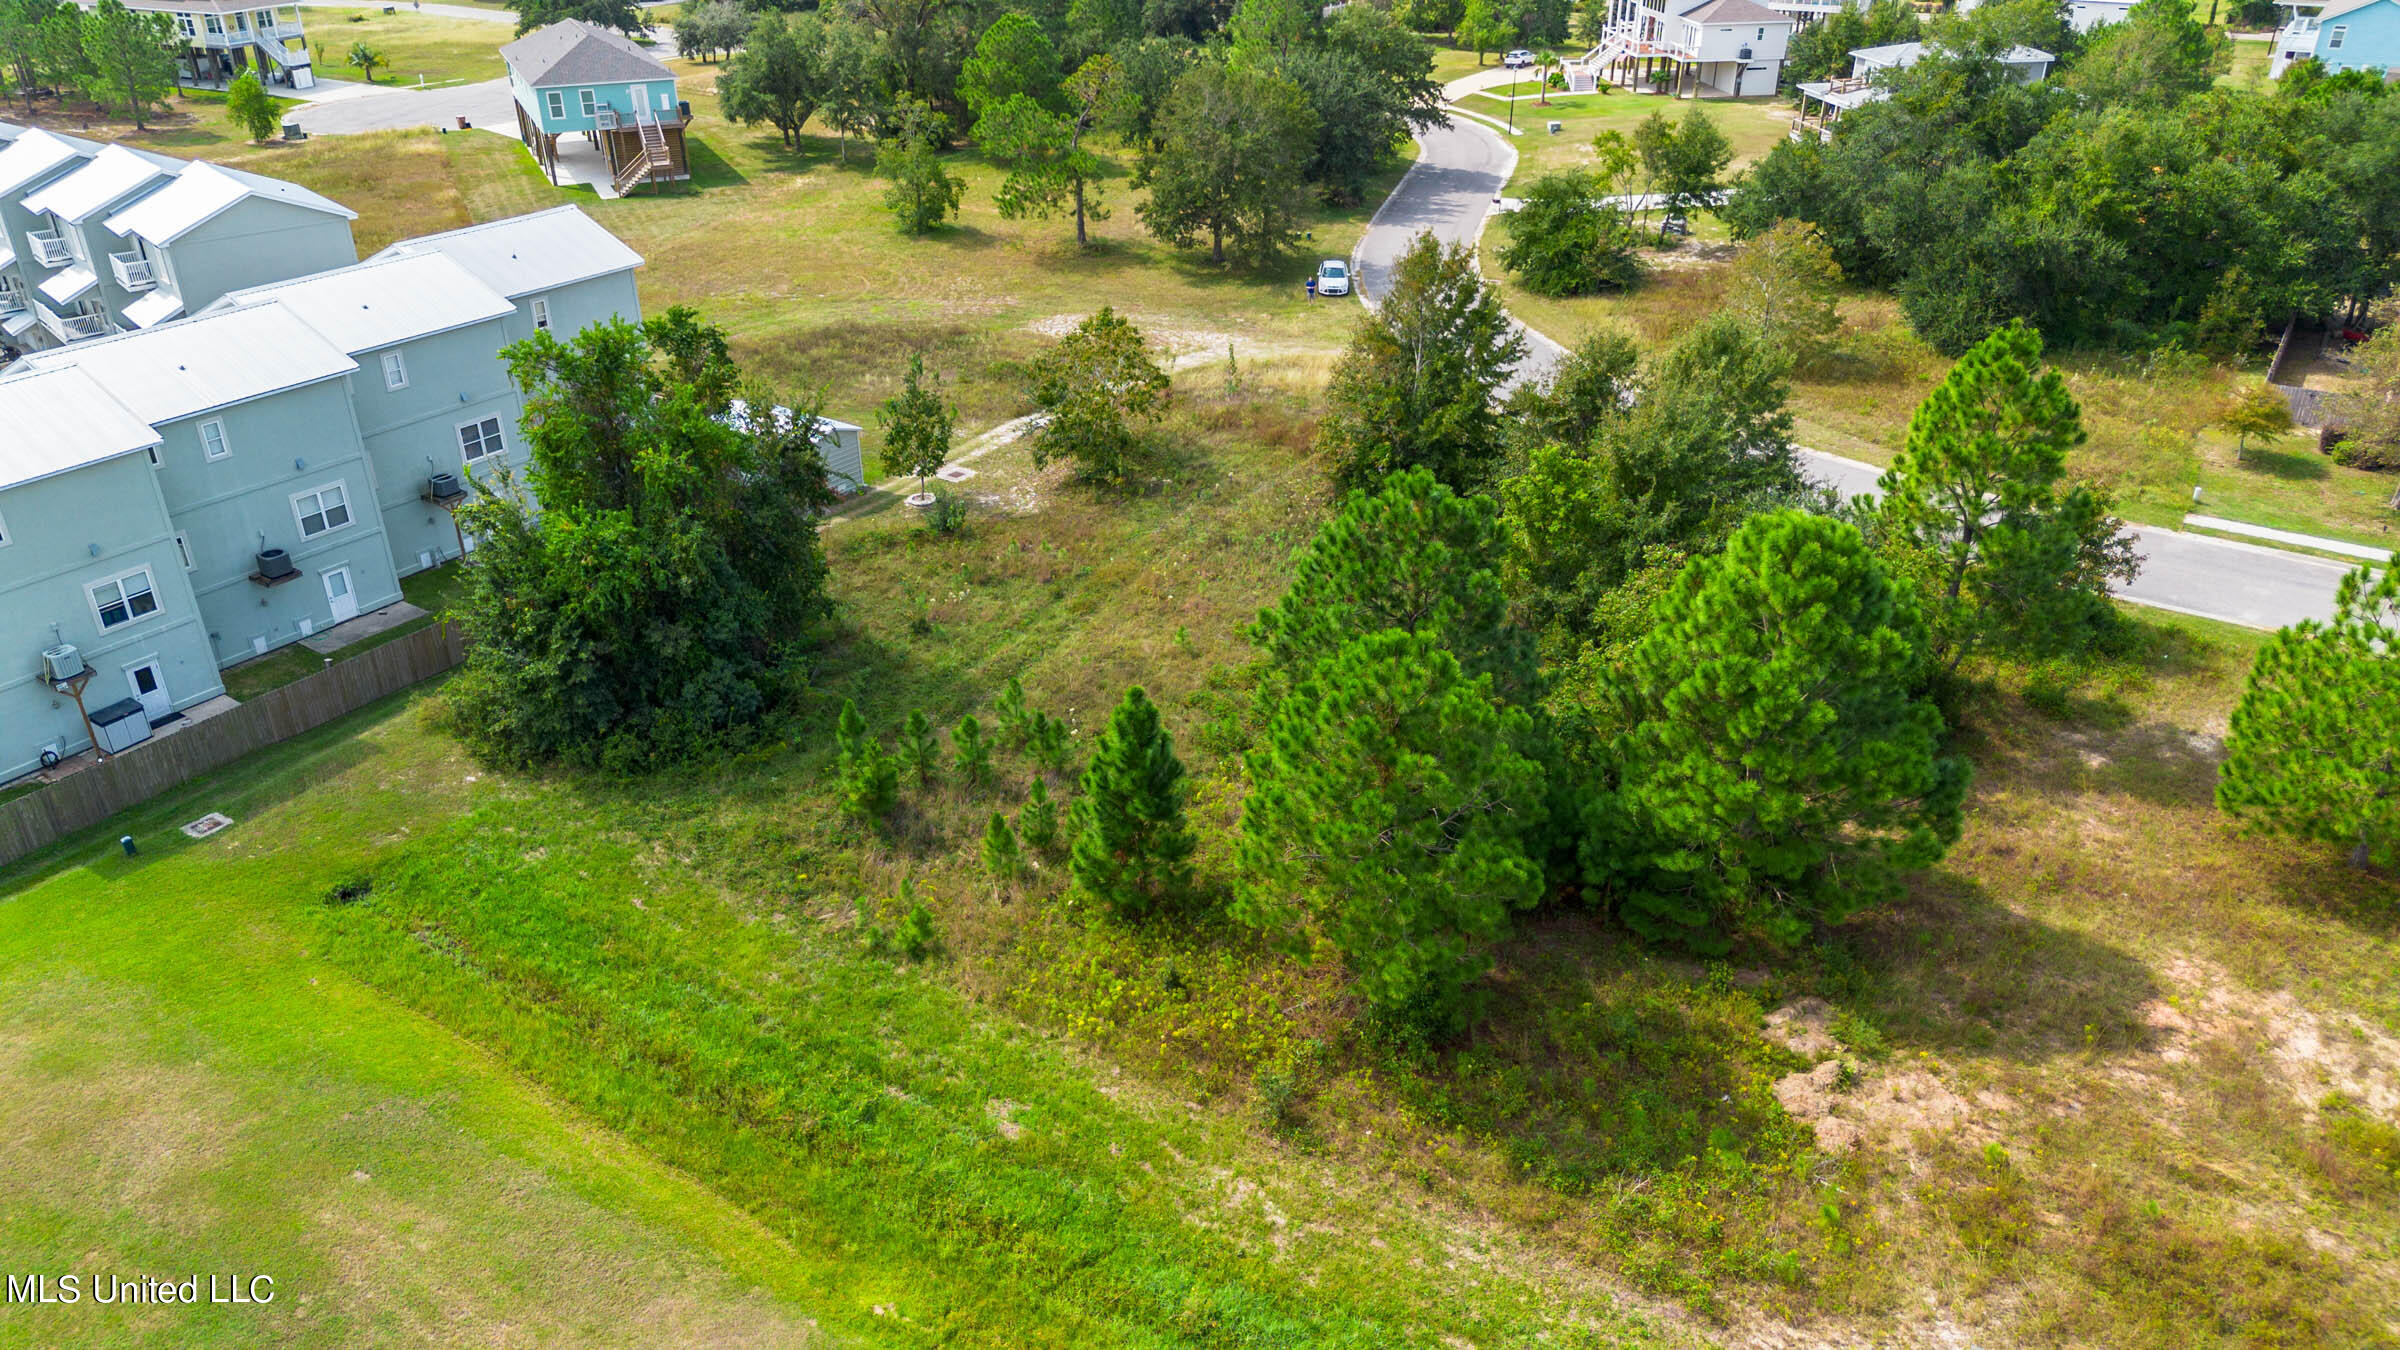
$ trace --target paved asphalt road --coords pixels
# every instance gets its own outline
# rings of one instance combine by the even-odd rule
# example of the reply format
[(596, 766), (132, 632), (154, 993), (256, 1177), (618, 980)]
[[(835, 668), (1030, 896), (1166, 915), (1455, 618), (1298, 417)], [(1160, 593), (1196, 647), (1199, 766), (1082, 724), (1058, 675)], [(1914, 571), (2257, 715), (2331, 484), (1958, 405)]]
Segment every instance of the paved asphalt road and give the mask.
[[(2133, 527), (2144, 565), (2140, 576), (2118, 593), (2129, 601), (2269, 630), (2306, 618), (2330, 617), (2336, 586), (2348, 568), (2319, 558), (2154, 527)], [(1378, 212), (1352, 258), (1362, 300), (1369, 303), (1385, 289), (1393, 265), (1418, 233), (1429, 231), (1445, 243), (1466, 243), (1476, 238), (1517, 157), (1502, 133), (1467, 119), (1454, 118), (1418, 137), (1424, 153)], [(1809, 450), (1803, 453), (1810, 476), (1849, 495), (1873, 491), (1877, 468)], [(1563, 350), (1546, 336), (1526, 328), (1528, 355), (1517, 371), (1518, 378), (1539, 378), (1555, 365)], [(1492, 70), (1450, 86), (1451, 97), (1501, 74)]]

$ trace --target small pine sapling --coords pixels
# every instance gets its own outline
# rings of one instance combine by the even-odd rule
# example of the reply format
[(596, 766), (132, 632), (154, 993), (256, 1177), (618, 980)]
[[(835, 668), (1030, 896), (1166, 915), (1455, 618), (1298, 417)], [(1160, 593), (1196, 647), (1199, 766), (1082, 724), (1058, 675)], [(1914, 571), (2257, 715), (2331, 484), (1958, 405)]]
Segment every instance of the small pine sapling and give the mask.
[(912, 710), (904, 721), (900, 750), (901, 757), (914, 774), (920, 788), (931, 786), (939, 774), (939, 747), (928, 717), (922, 710)]
[(980, 789), (989, 779), (993, 770), (992, 750), (977, 719), (970, 715), (963, 718), (952, 734), (955, 767), (970, 789)]
[(1026, 746), (1030, 730), (1031, 716), (1020, 680), (1012, 675), (995, 700), (995, 723), (1000, 741), (1011, 749), (1021, 749)]
[(1016, 881), (1023, 870), (1024, 859), (1016, 837), (1004, 815), (995, 810), (990, 816), (981, 844), (981, 856), (986, 872), (994, 882), (1004, 887)]
[(1038, 768), (1053, 773), (1065, 771), (1069, 755), (1069, 733), (1065, 722), (1044, 712), (1037, 711), (1030, 715), (1026, 747), (1029, 755)]
[(1059, 843), (1059, 813), (1057, 804), (1050, 795), (1045, 779), (1037, 776), (1032, 783), (1025, 802), (1018, 815), (1017, 827), (1025, 848), (1034, 854), (1047, 856), (1054, 853)]
[(849, 759), (843, 775), (843, 806), (845, 813), (861, 823), (877, 822), (888, 816), (897, 804), (900, 761), (872, 739), (867, 739)]

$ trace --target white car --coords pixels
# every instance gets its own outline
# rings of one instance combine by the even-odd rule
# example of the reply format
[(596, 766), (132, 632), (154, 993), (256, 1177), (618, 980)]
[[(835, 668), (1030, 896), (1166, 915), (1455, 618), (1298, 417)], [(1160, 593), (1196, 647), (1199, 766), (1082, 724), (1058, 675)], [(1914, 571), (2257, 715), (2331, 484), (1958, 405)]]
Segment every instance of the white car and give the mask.
[(1316, 275), (1316, 294), (1320, 296), (1342, 296), (1350, 293), (1351, 280), (1345, 261), (1328, 259), (1321, 262)]
[(1505, 53), (1503, 63), (1506, 68), (1519, 69), (1532, 67), (1536, 62), (1535, 54), (1527, 49), (1516, 49)]

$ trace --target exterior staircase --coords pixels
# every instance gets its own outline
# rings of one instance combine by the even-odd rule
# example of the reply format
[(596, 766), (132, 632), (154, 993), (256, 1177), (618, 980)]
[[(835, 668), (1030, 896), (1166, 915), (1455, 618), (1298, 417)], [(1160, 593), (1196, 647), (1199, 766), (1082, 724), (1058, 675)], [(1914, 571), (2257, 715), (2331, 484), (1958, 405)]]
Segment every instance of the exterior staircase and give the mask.
[(630, 159), (614, 175), (613, 186), (620, 197), (640, 184), (664, 181), (673, 175), (673, 162), (668, 144), (655, 113), (645, 109), (636, 111), (633, 115), (640, 143), (640, 154)]

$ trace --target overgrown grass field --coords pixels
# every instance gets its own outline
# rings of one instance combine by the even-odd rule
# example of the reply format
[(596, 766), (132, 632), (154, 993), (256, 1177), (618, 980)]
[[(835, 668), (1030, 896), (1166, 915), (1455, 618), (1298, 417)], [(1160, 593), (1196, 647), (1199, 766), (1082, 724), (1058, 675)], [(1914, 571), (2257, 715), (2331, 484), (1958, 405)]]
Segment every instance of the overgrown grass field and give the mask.
[[(2137, 652), (2085, 679), (2013, 670), (1963, 729), (1981, 775), (1965, 841), (1902, 902), (1844, 926), (1813, 956), (1701, 966), (1641, 949), (1600, 914), (1544, 913), (1502, 952), (1485, 1010), (1462, 1043), (1425, 1055), (1360, 1038), (1339, 972), (1218, 929), (1126, 929), (1067, 903), (1054, 860), (1024, 885), (996, 887), (974, 860), (984, 816), (1016, 808), (1032, 770), (1008, 753), (992, 788), (911, 788), (888, 836), (841, 825), (822, 742), (845, 695), (885, 734), (914, 706), (946, 724), (987, 704), (1009, 674), (1086, 736), (1127, 681), (1154, 691), (1196, 776), (1204, 884), (1221, 889), (1239, 781), (1241, 623), (1271, 595), (1323, 507), (1307, 445), (1310, 382), (1190, 371), (1165, 450), (1124, 496), (1097, 496), (1007, 448), (979, 460), (971, 533), (945, 542), (887, 511), (829, 527), (841, 616), (792, 746), (637, 785), (511, 773), (465, 760), (424, 699), (366, 719), (372, 729), (193, 786), (130, 820), (145, 857), (110, 857), (115, 826), (14, 874), (16, 964), (66, 987), (115, 972), (172, 1023), (184, 998), (261, 1019), (232, 972), (189, 992), (146, 966), (162, 935), (225, 928), (290, 986), (313, 977), (444, 1044), (473, 1044), (545, 1095), (557, 1128), (625, 1142), (740, 1208), (775, 1239), (749, 1308), (880, 1343), (1506, 1345), (1740, 1340), (1773, 1327), (2073, 1346), (2371, 1343), (2395, 1308), (2390, 1223), (2400, 1047), (2391, 889), (2310, 850), (2236, 836), (2207, 801), (2222, 720), (2256, 637), (2194, 622), (2145, 619)], [(904, 884), (934, 912), (937, 943), (921, 962), (878, 953)], [(243, 823), (212, 842), (186, 845), (163, 827), (221, 805)], [(1814, 997), (1824, 1042), (1787, 1042), (1764, 1019)], [(339, 1133), (292, 1145), (338, 1176), (354, 1168)], [(197, 1210), (233, 1230), (255, 1202), (219, 1188)], [(455, 1231), (504, 1232), (474, 1195), (456, 1195)], [(82, 1024), (48, 1004), (20, 1020), (63, 1042)], [(310, 1228), (327, 1251), (366, 1238)], [(708, 1251), (711, 1228), (672, 1229)]]

